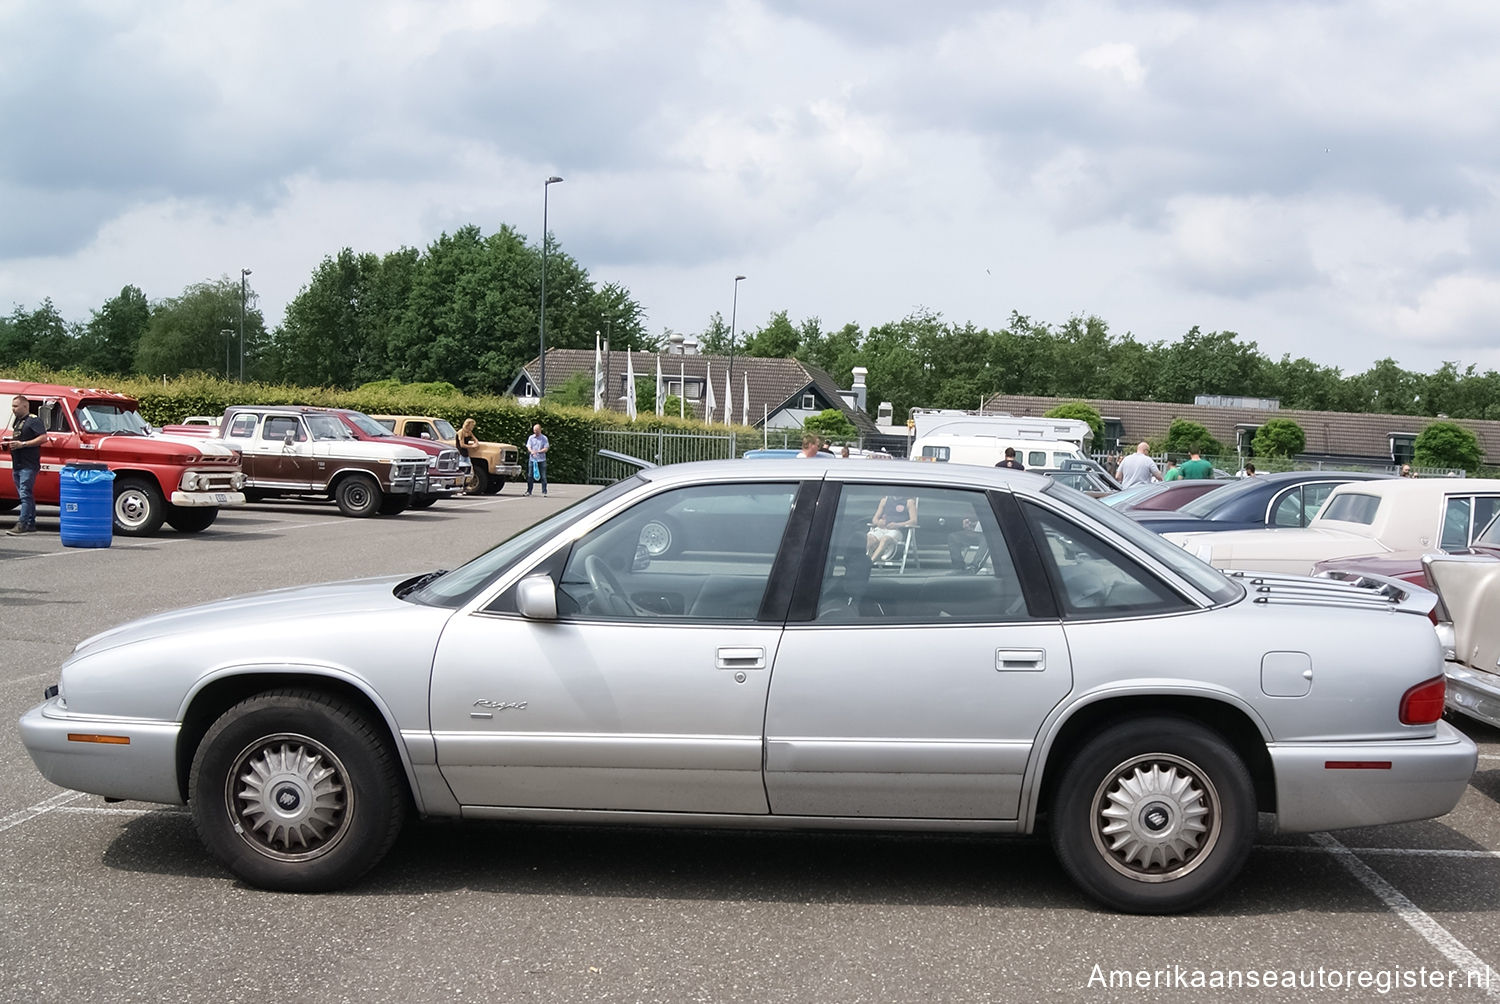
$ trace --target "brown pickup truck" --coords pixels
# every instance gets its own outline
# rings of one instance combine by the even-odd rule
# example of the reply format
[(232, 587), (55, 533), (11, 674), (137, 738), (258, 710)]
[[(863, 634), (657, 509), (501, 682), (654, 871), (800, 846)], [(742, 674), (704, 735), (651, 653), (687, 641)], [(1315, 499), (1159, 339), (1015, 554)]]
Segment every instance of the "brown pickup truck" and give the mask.
[[(522, 477), (517, 448), (511, 444), (480, 441), (478, 445), (470, 448), (467, 453), (472, 466), (469, 489), (472, 494), (492, 494), (500, 492), (507, 480), (516, 480)], [(456, 446), (456, 429), (444, 419), (427, 416), (371, 415), (374, 419), (396, 435), (434, 440)]]

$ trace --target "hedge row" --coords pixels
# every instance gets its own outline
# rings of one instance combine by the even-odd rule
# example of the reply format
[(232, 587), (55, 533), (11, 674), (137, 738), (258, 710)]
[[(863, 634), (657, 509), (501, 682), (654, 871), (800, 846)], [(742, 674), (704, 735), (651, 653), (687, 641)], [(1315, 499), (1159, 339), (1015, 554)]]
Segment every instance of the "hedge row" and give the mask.
[(738, 426), (708, 425), (698, 420), (643, 415), (634, 422), (615, 412), (552, 405), (522, 406), (513, 397), (471, 396), (451, 391), (444, 385), (392, 385), (391, 381), (350, 391), (252, 383), (242, 384), (200, 375), (156, 382), (147, 378), (105, 378), (77, 372), (50, 372), (26, 364), (0, 369), (0, 378), (77, 386), (100, 387), (135, 398), (146, 421), (155, 426), (175, 424), (192, 415), (219, 415), (231, 405), (304, 405), (349, 408), (372, 414), (422, 415), (443, 418), (458, 428), (466, 418), (475, 418), (477, 437), (523, 447), (533, 425), (539, 422), (550, 441), (548, 479), (562, 484), (587, 482), (595, 430), (666, 431), (684, 433), (733, 432), (754, 437), (758, 430)]

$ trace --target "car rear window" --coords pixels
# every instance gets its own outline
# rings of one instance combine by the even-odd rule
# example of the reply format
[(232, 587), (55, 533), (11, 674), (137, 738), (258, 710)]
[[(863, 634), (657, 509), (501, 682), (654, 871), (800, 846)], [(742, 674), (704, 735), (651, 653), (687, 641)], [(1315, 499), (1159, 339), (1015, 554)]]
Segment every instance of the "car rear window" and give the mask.
[(1381, 502), (1380, 496), (1354, 492), (1345, 492), (1331, 496), (1319, 515), (1319, 519), (1354, 523), (1366, 525), (1373, 524)]

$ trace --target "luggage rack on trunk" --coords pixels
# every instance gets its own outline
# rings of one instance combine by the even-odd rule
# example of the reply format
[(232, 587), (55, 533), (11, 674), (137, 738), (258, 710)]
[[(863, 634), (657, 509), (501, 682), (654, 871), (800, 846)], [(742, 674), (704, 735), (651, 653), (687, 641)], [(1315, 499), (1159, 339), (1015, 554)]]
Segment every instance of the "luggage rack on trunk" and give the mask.
[(1436, 595), (1427, 590), (1386, 576), (1337, 570), (1310, 577), (1239, 571), (1225, 573), (1242, 582), (1254, 603), (1262, 605), (1285, 604), (1382, 609), (1427, 614), (1437, 603)]

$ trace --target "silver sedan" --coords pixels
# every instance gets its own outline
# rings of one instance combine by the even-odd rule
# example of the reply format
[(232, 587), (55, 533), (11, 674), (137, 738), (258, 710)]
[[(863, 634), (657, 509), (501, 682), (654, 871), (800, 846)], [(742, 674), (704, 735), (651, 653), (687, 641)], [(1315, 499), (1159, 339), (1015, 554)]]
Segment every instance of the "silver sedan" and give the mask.
[(1230, 578), (1088, 497), (1035, 474), (949, 465), (853, 465), (812, 460), (691, 464), (645, 470), (526, 530), (455, 570), (264, 593), (147, 618), (84, 640), (63, 666), (59, 685), (21, 719), (22, 741), (53, 783), (113, 798), (189, 804), (206, 847), (240, 878), (262, 887), (316, 892), (352, 884), (386, 854), (407, 815), (559, 822), (1031, 833), (1043, 819), (1064, 869), (1092, 896), (1117, 909), (1152, 913), (1194, 909), (1224, 888), (1244, 865), (1262, 812), (1293, 833), (1429, 818), (1452, 810), (1476, 765), (1475, 745), (1443, 722), (1443, 655), (1422, 589), (1286, 577)]

